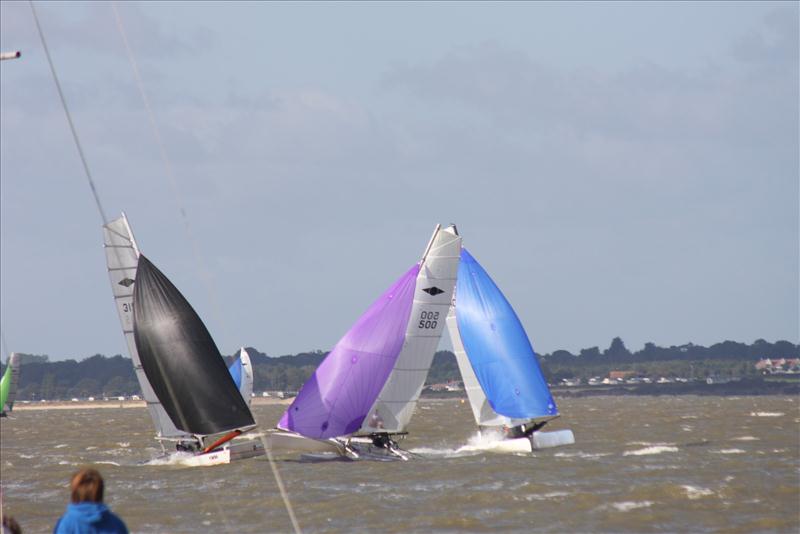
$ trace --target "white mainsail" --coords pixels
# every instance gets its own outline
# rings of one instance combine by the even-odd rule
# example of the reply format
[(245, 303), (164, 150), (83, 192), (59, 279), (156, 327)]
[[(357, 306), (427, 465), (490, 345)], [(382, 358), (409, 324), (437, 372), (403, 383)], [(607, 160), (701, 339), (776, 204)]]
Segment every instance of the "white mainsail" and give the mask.
[(176, 428), (155, 394), (142, 368), (133, 333), (133, 286), (135, 282), (139, 251), (124, 212), (121, 217), (104, 225), (103, 230), (107, 265), (111, 286), (122, 328), (137, 377), (150, 414), (156, 429), (158, 437), (174, 439), (190, 438), (191, 435)]
[(452, 301), (460, 256), (461, 240), (454, 225), (442, 230), (438, 224), (421, 261), (420, 273), (417, 277), (414, 300), (403, 346), (389, 377), (359, 430), (360, 433), (388, 432), (403, 432), (412, 417), (444, 328), (444, 320)]

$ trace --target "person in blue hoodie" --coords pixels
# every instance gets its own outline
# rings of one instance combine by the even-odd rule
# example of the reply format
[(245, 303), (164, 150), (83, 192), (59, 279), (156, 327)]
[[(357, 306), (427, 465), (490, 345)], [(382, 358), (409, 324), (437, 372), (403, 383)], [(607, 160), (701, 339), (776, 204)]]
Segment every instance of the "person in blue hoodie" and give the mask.
[(83, 468), (74, 474), (71, 480), (71, 501), (67, 506), (65, 514), (59, 519), (54, 528), (54, 534), (128, 534), (128, 530), (124, 522), (107, 507), (103, 502), (104, 485), (103, 478), (97, 470), (90, 468)]

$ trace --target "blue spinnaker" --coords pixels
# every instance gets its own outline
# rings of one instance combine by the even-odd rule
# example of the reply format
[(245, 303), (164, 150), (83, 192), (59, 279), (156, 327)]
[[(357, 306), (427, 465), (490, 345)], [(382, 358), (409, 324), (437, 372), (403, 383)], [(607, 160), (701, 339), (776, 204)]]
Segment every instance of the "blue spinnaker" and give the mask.
[(456, 291), (456, 315), (459, 332), (470, 363), (492, 409), (498, 414), (515, 419), (532, 419), (559, 415), (557, 409), (527, 335), (515, 312), (500, 290), (480, 265), (466, 249), (462, 248)]
[(228, 369), (236, 385), (237, 389), (241, 390), (243, 368), (241, 359), (238, 355), (235, 360)]

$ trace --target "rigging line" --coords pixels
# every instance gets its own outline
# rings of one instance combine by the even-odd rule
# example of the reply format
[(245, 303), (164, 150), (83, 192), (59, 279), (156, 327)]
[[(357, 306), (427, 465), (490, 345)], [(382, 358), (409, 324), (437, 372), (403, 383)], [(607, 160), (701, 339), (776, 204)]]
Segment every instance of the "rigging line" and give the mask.
[(190, 243), (195, 260), (199, 268), (201, 278), (211, 298), (212, 304), (212, 311), (226, 333), (224, 314), (219, 313), (220, 306), (213, 285), (210, 281), (211, 275), (201, 255), (198, 243), (191, 228), (187, 212), (183, 205), (173, 166), (169, 157), (158, 126), (152, 106), (145, 90), (143, 81), (133, 51), (126, 34), (122, 20), (118, 10), (116, 1), (112, 1), (111, 4), (118, 30), (121, 36), (131, 66), (138, 90), (143, 101), (154, 137), (159, 148), (162, 161), (165, 167), (167, 177), (175, 202), (180, 213), (182, 222)]
[[(202, 260), (197, 243), (191, 230), (187, 214), (181, 202), (175, 174), (156, 121), (154, 112), (146, 93), (136, 60), (126, 34), (122, 20), (117, 7), (117, 2), (112, 0), (111, 4), (115, 17), (116, 23), (125, 47), (131, 65), (138, 89), (145, 106), (150, 124), (161, 154), (176, 203), (180, 211), (184, 226), (192, 246), (195, 257), (199, 265), (203, 266)], [(301, 530), (296, 518), (291, 502), (266, 439), (262, 437), (262, 441), (266, 451), (270, 466), (295, 533), (300, 534)], [(219, 309), (215, 293), (209, 280), (205, 280), (215, 311)], [(223, 316), (217, 313), (218, 319)], [(222, 319), (224, 328), (225, 328), (224, 319)]]
[(39, 37), (41, 41), (49, 67), (53, 77), (62, 106), (64, 111), (76, 146), (84, 169), (89, 186), (94, 197), (95, 201), (104, 226), (108, 222), (108, 218), (105, 213), (95, 184), (91, 175), (87, 161), (84, 153), (62, 89), (54, 65), (33, 1), (29, 0), (29, 2)]

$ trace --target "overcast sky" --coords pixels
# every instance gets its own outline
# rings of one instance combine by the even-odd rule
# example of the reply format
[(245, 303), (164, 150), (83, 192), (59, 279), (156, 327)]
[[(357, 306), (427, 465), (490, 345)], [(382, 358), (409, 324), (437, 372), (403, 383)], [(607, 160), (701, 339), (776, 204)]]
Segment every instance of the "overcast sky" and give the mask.
[[(127, 212), (142, 251), (177, 285), (202, 317), (224, 354), (249, 344), (273, 356), (331, 347), (385, 288), (419, 259), (436, 223), (456, 223), (470, 252), (482, 263), (516, 309), (538, 353), (607, 345), (617, 335), (635, 350), (649, 340), (660, 345), (785, 339), (798, 343), (798, 3), (790, 3), (268, 3), (122, 3), (118, 6), (176, 176), (178, 194), (171, 186), (109, 3), (37, 3), (40, 19), (103, 204), (109, 215)], [(0, 64), (0, 319), (9, 350), (81, 359), (95, 353), (127, 355), (105, 269), (100, 223), (27, 3), (1, 2), (0, 49), (22, 49), (22, 59)]]

